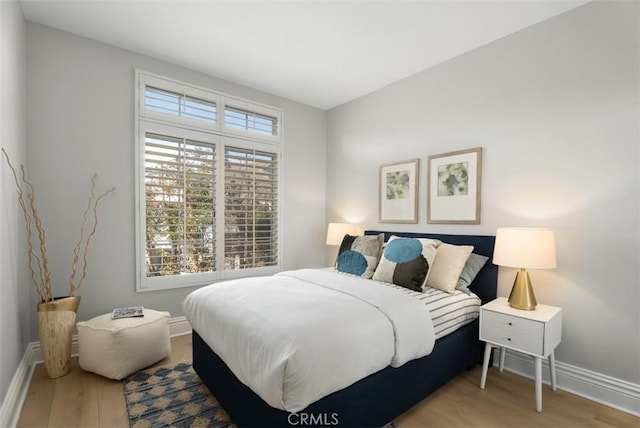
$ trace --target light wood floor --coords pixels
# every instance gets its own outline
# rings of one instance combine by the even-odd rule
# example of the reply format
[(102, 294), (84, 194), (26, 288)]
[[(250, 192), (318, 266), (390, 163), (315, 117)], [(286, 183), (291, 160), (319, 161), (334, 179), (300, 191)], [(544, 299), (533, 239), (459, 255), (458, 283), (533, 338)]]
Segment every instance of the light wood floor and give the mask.
[[(478, 387), (481, 369), (478, 365), (474, 370), (465, 373), (449, 383), (394, 421), (398, 428), (427, 427), (624, 427), (640, 428), (640, 418), (613, 409), (560, 390), (554, 392), (547, 386), (543, 386), (543, 413), (537, 413), (534, 409), (534, 381), (508, 372), (499, 373), (498, 369), (490, 368), (485, 391)], [(81, 370), (75, 357), (71, 373), (59, 379), (48, 379), (43, 365), (36, 366), (18, 424), (19, 427), (111, 428), (128, 427), (128, 420), (122, 382), (110, 380)], [(191, 361), (191, 335), (172, 337), (172, 355), (155, 365), (167, 365), (182, 361)]]

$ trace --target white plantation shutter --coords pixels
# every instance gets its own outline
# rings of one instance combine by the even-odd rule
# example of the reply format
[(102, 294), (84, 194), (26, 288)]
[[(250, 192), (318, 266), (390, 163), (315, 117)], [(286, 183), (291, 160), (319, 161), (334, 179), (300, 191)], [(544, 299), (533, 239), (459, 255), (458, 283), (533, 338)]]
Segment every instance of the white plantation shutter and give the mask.
[(216, 150), (214, 146), (205, 143), (172, 137), (147, 133), (145, 141), (145, 195), (146, 217), (146, 277), (211, 272), (215, 269), (215, 174)]
[(242, 269), (277, 265), (278, 256), (277, 238), (278, 234), (278, 178), (277, 154), (233, 147), (225, 147), (225, 238), (225, 269)]
[(222, 279), (253, 275), (268, 275), (280, 270), (279, 216), (280, 204), (279, 186), (282, 143), (281, 129), (282, 111), (271, 107), (239, 99), (173, 80), (137, 71), (136, 119), (138, 128), (135, 153), (138, 172), (136, 176), (137, 220), (136, 249), (138, 291), (154, 290), (207, 284)]

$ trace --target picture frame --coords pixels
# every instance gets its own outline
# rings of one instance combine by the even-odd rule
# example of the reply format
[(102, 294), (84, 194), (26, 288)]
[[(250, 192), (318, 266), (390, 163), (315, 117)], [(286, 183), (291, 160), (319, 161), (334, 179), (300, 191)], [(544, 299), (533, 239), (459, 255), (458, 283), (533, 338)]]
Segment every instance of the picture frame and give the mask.
[(412, 159), (406, 161), (390, 164), (385, 164), (380, 167), (379, 183), (379, 223), (418, 223), (418, 194), (419, 172), (419, 159)]
[(427, 224), (481, 224), (481, 191), (482, 169), (482, 147), (469, 149), (428, 156), (427, 161)]

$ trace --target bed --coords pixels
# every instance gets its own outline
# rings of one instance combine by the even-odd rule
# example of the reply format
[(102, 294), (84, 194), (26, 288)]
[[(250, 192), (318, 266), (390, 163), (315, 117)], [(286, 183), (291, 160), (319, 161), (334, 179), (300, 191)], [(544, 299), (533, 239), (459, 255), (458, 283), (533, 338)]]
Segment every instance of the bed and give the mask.
[[(273, 407), (240, 380), (218, 354), (211, 349), (195, 326), (193, 332), (193, 365), (195, 370), (236, 424), (240, 426), (289, 426), (294, 425), (380, 427), (388, 423), (449, 381), (481, 361), (483, 347), (478, 338), (478, 318), (450, 333), (436, 339), (429, 355), (404, 362), (397, 367), (389, 365), (359, 380), (352, 384), (315, 401), (299, 411), (291, 412)], [(470, 290), (480, 298), (482, 304), (496, 298), (497, 268), (491, 261), (495, 236), (425, 234), (365, 231), (366, 236), (384, 234), (385, 242), (393, 235), (400, 237), (436, 239), (454, 245), (472, 245), (475, 253), (489, 258), (470, 285)]]

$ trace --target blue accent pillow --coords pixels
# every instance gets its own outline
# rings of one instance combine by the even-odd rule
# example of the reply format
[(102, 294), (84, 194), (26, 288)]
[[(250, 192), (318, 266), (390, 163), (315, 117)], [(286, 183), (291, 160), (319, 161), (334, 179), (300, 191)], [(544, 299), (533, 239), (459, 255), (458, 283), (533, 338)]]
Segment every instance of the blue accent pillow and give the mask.
[(361, 276), (365, 278), (370, 279), (373, 275), (381, 255), (384, 241), (384, 233), (377, 235), (357, 236), (345, 235), (341, 244), (338, 255), (336, 267), (338, 271)]
[(373, 279), (378, 281), (396, 284), (415, 291), (423, 291), (422, 287), (428, 272), (429, 266), (427, 261), (422, 254), (422, 244), (418, 239), (408, 238), (396, 238), (388, 243), (383, 253), (382, 257), (374, 274)]
[(404, 239), (400, 238), (389, 242), (384, 251), (383, 256), (390, 261), (400, 263), (408, 262), (416, 258), (422, 254), (422, 244), (416, 239)]
[(362, 276), (366, 272), (368, 265), (367, 261), (363, 255), (359, 252), (350, 250), (346, 250), (341, 253), (338, 258), (337, 265), (337, 270), (341, 272), (349, 273), (355, 275)]

